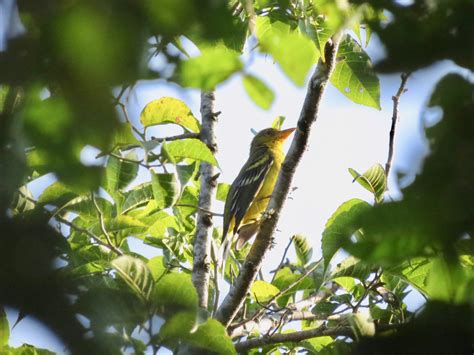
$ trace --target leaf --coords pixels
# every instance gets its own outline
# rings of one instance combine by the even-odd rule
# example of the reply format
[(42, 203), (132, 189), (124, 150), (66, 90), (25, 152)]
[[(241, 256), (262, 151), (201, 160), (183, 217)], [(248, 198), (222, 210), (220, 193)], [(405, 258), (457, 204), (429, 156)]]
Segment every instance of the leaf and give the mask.
[(123, 232), (128, 234), (139, 233), (143, 232), (147, 226), (142, 222), (137, 219), (130, 216), (124, 215), (120, 215), (113, 218), (105, 218), (106, 230), (109, 232)]
[(10, 331), (8, 319), (3, 307), (0, 307), (0, 347), (2, 347), (8, 345), (10, 335)]
[(375, 108), (380, 110), (380, 88), (379, 80), (374, 71), (369, 57), (359, 44), (349, 36), (347, 34), (339, 47), (336, 66), (330, 80), (333, 85), (344, 95), (352, 101), (356, 103)]
[(276, 117), (272, 123), (271, 127), (276, 129), (281, 130), (285, 121), (286, 117), (284, 116), (278, 116), (277, 119)]
[(312, 338), (305, 340), (301, 343), (302, 346), (316, 354), (320, 352), (324, 347), (330, 344), (335, 341), (329, 336), (319, 336), (321, 337)]
[[(114, 156), (109, 156), (106, 167), (105, 174), (105, 180), (104, 184), (107, 191), (113, 195), (118, 191), (116, 190), (121, 190), (125, 188), (137, 177), (139, 168), (138, 163), (135, 163), (120, 159)], [(137, 161), (138, 159), (136, 153), (132, 151), (125, 155), (125, 159)]]
[(359, 199), (352, 199), (345, 202), (340, 206), (338, 208), (329, 219), (326, 224), (322, 237), (322, 255), (323, 253), (325, 267), (326, 268), (334, 255), (348, 238), (359, 228), (353, 225), (353, 223), (360, 214), (370, 209), (372, 207), (366, 202)]
[(78, 196), (78, 194), (62, 183), (58, 181), (56, 181), (45, 189), (39, 198), (38, 201), (39, 204), (44, 205), (50, 204), (59, 207), (65, 204), (70, 201), (74, 198)]
[(279, 21), (271, 22), (269, 17), (258, 16), (256, 20), (256, 35), (262, 52), (271, 54), (286, 75), (298, 86), (303, 86), (309, 70), (316, 62), (318, 56), (316, 48), (312, 41), (307, 37), (295, 31), (291, 31), (289, 26)]
[(225, 202), (231, 185), (226, 183), (218, 183), (216, 198), (217, 200)]
[(118, 146), (122, 148), (122, 149), (126, 148), (130, 146), (132, 147), (139, 146), (140, 142), (135, 136), (132, 131), (132, 125), (127, 122), (125, 123), (121, 123), (115, 130), (112, 136), (110, 146), (113, 148)]
[(133, 189), (125, 193), (124, 202), (122, 206), (122, 213), (126, 213), (131, 210), (135, 208), (143, 205), (147, 203), (153, 199), (153, 192), (152, 183), (148, 182), (139, 185)]
[(354, 181), (356, 181), (362, 186), (373, 194), (376, 202), (380, 204), (383, 200), (384, 194), (386, 190), (387, 185), (387, 181), (385, 171), (383, 167), (379, 164), (375, 164), (361, 175), (358, 172), (351, 168), (348, 169), (350, 174), (354, 177)]
[(156, 202), (159, 209), (164, 209), (170, 207), (175, 204), (179, 197), (180, 189), (178, 182), (174, 173), (156, 173), (152, 171), (151, 173), (153, 194)]
[(310, 17), (305, 17), (304, 22), (304, 32), (312, 39), (315, 44), (321, 58), (325, 63), (325, 46), (329, 39), (330, 39), (334, 32), (329, 25), (326, 20), (320, 19), (317, 21)]
[(167, 143), (166, 146), (167, 151), (171, 156), (177, 160), (180, 159), (187, 158), (206, 162), (215, 166), (219, 166), (213, 154), (207, 146), (201, 141), (197, 139), (184, 139), (182, 140), (178, 140)]
[(194, 312), (178, 312), (174, 314), (168, 319), (166, 321), (160, 329), (157, 335), (157, 343), (164, 344), (171, 348), (175, 347), (179, 344), (179, 340), (183, 340), (187, 338), (192, 331), (196, 331), (197, 325), (197, 314)]
[(234, 73), (239, 71), (243, 68), (243, 64), (239, 58), (238, 53), (223, 46), (218, 46), (207, 48), (202, 50), (200, 55), (185, 61), (181, 62), (178, 71), (180, 80), (183, 86), (198, 88), (208, 91), (214, 89), (216, 85), (226, 80)]
[(153, 279), (152, 274), (147, 265), (139, 259), (127, 255), (123, 255), (115, 259), (111, 262), (111, 266), (117, 271), (117, 273), (130, 287), (143, 301), (148, 301), (153, 289)]
[(370, 313), (364, 313), (359, 312), (355, 313), (351, 313), (348, 318), (355, 335), (358, 340), (362, 337), (367, 336), (371, 336), (375, 335), (375, 325), (373, 321), (370, 317)]
[(169, 227), (179, 231), (179, 227), (176, 221), (176, 217), (168, 214), (164, 211), (159, 211), (157, 214), (153, 215), (154, 223), (150, 226), (146, 232), (147, 235), (150, 235), (155, 238), (163, 238)]
[(33, 196), (31, 192), (26, 185), (22, 185), (15, 194), (11, 206), (13, 215), (17, 215), (34, 209), (35, 205)]
[(225, 328), (219, 321), (209, 318), (206, 322), (197, 328), (196, 332), (192, 333), (185, 337), (185, 341), (192, 346), (207, 350), (209, 352), (225, 355), (232, 355), (236, 353), (233, 343), (230, 337), (229, 337)]
[(335, 268), (330, 277), (332, 279), (343, 277), (350, 277), (355, 278), (363, 282), (367, 279), (372, 270), (369, 264), (363, 262), (354, 257), (350, 256), (341, 262), (337, 264), (336, 268)]
[(385, 272), (396, 277), (400, 278), (415, 288), (424, 295), (428, 294), (427, 288), (428, 282), (428, 276), (433, 265), (433, 260), (426, 258), (415, 258), (410, 260), (394, 266), (386, 268)]
[(154, 280), (156, 282), (165, 274), (166, 274), (168, 270), (165, 265), (164, 257), (162, 256), (158, 256), (152, 258), (148, 260), (147, 265), (150, 270)]
[(260, 303), (264, 303), (268, 301), (274, 296), (278, 294), (280, 290), (278, 288), (271, 284), (267, 282), (260, 280), (256, 280), (252, 285), (250, 290), (251, 294), (255, 299), (256, 301)]
[(251, 99), (260, 107), (265, 110), (269, 109), (274, 101), (275, 97), (274, 93), (263, 81), (252, 75), (247, 74), (242, 77), (242, 80), (245, 90)]
[(182, 188), (192, 179), (194, 179), (199, 169), (199, 164), (195, 163), (193, 163), (189, 165), (176, 165), (176, 169), (181, 187)]
[(153, 299), (159, 313), (166, 317), (178, 312), (197, 312), (198, 308), (198, 297), (190, 276), (182, 273), (171, 273), (165, 275), (155, 284), (155, 288), (153, 294)]
[(305, 265), (310, 261), (312, 254), (312, 249), (306, 237), (298, 234), (293, 237), (293, 243), (299, 263), (304, 266)]
[(150, 102), (145, 106), (140, 115), (140, 122), (146, 127), (155, 125), (168, 124), (170, 123), (179, 125), (189, 131), (194, 132), (199, 132), (200, 126), (198, 121), (193, 114), (190, 108), (182, 101), (178, 99), (170, 97), (164, 97)]
[(345, 276), (341, 277), (339, 277), (333, 278), (333, 281), (337, 283), (344, 288), (347, 292), (351, 292), (353, 288), (354, 288), (356, 284), (354, 278)]

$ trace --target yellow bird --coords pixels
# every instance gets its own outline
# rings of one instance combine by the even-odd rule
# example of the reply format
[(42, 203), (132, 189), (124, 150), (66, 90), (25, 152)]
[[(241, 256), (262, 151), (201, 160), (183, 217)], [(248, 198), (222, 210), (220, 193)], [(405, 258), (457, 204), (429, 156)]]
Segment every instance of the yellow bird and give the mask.
[(283, 142), (295, 129), (278, 130), (273, 128), (269, 128), (261, 131), (253, 138), (248, 159), (229, 189), (224, 208), (223, 244), (230, 230), (233, 237), (238, 232), (238, 237), (235, 248), (239, 251), (245, 244), (258, 230), (262, 214), (266, 209), (277, 180), (281, 165), (284, 159), (284, 154), (282, 148)]

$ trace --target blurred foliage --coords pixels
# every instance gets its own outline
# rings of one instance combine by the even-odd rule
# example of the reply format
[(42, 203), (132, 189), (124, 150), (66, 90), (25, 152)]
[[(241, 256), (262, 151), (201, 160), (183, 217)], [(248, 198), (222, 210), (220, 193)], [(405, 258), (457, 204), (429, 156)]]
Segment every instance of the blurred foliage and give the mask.
[[(246, 93), (261, 109), (269, 109), (275, 100), (271, 78), (262, 78), (251, 70), (252, 55), (257, 51), (271, 57), (293, 83), (303, 87), (314, 64), (326, 61), (325, 46), (336, 32), (345, 31), (331, 83), (352, 102), (380, 109), (380, 87), (377, 75), (365, 48), (374, 32), (380, 37), (388, 54), (375, 68), (385, 71), (411, 71), (441, 59), (450, 59), (461, 66), (473, 69), (471, 2), (467, 0), (427, 1), (417, 0), (408, 5), (382, 0), (361, 1), (305, 0), (207, 1), (187, 0), (70, 0), (16, 1), (23, 32), (8, 39), (7, 49), (0, 53), (0, 226), (0, 341), (0, 354), (50, 354), (47, 350), (25, 344), (19, 348), (8, 347), (11, 328), (3, 306), (19, 309), (20, 318), (33, 316), (52, 330), (73, 354), (157, 353), (162, 346), (179, 353), (188, 350), (226, 354), (235, 353), (232, 336), (211, 316), (219, 302), (219, 289), (211, 281), (209, 310), (199, 309), (190, 273), (199, 196), (199, 163), (219, 164), (212, 151), (199, 138), (201, 124), (185, 102), (168, 96), (148, 102), (140, 115), (140, 128), (131, 125), (124, 99), (137, 81), (161, 79), (181, 85), (210, 91), (233, 76), (240, 76)], [(330, 331), (348, 327), (355, 342), (346, 337), (320, 336), (300, 342), (265, 346), (260, 351), (294, 353), (300, 351), (323, 354), (376, 353), (470, 353), (474, 296), (473, 187), (474, 84), (459, 74), (449, 74), (436, 85), (426, 109), (438, 108), (443, 113), (440, 122), (425, 130), (431, 151), (414, 183), (404, 188), (402, 201), (384, 201), (388, 181), (383, 167), (377, 162), (362, 175), (350, 168), (353, 178), (374, 195), (375, 205), (354, 198), (341, 205), (329, 219), (322, 235), (322, 261), (315, 261), (308, 237), (296, 234), (291, 241), (297, 258), (283, 257), (271, 280), (260, 279), (254, 283), (231, 329), (251, 317), (280, 314), (317, 295), (319, 302), (306, 304), (302, 310), (312, 315), (295, 326), (305, 330), (322, 325)], [(226, 283), (234, 280), (250, 246), (231, 252), (223, 276)], [(424, 308), (415, 314), (407, 310), (406, 296), (415, 290), (428, 298)], [(150, 137), (149, 127), (172, 124), (183, 133), (177, 137)], [(131, 237), (156, 249), (156, 256), (149, 259), (129, 249)], [(288, 317), (272, 325), (270, 332), (286, 333)], [(216, 198), (224, 202), (230, 185), (220, 182)], [(213, 250), (219, 248), (221, 229), (213, 228)], [(341, 248), (350, 254), (334, 265), (331, 261)], [(189, 40), (201, 51), (197, 56), (188, 56)], [(215, 257), (211, 264), (211, 279), (219, 279)], [(242, 334), (250, 339), (266, 333), (259, 329)], [(32, 191), (31, 181), (49, 185), (40, 191)], [(281, 127), (285, 118), (280, 115), (273, 126)], [(91, 147), (98, 150), (96, 160), (90, 156)]]

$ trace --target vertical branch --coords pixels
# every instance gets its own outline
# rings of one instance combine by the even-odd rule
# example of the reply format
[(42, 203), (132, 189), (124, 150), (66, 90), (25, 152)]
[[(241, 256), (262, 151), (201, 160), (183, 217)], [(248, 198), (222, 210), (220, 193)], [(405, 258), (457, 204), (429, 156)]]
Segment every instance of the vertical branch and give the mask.
[[(200, 183), (199, 206), (197, 218), (196, 231), (194, 239), (194, 255), (192, 279), (198, 294), (200, 307), (207, 309), (208, 303), (208, 294), (210, 274), (210, 252), (212, 228), (212, 214), (207, 211), (211, 211), (212, 198), (217, 185), (216, 181), (218, 176), (214, 167), (210, 164), (202, 162), (200, 166)], [(215, 94), (212, 90), (211, 92), (203, 92), (201, 95), (201, 105), (200, 109), (202, 120), (202, 124), (200, 138), (210, 149), (213, 153), (217, 153), (217, 146), (214, 134), (214, 129), (217, 115), (214, 111)]]
[(284, 161), (274, 190), (267, 209), (266, 216), (263, 221), (254, 243), (241, 269), (240, 273), (216, 314), (216, 318), (226, 326), (232, 321), (241, 307), (250, 288), (260, 268), (264, 256), (272, 244), (273, 236), (279, 218), (280, 212), (289, 192), (294, 173), (299, 162), (307, 147), (311, 126), (317, 119), (321, 101), (325, 88), (334, 69), (341, 35), (337, 34), (326, 45), (326, 62), (319, 62), (314, 73), (309, 82), (307, 92), (297, 126), (297, 130), (288, 153)]
[(394, 145), (394, 141), (397, 123), (399, 119), (399, 110), (398, 108), (401, 95), (406, 91), (405, 88), (407, 80), (410, 74), (408, 73), (401, 73), (401, 83), (399, 88), (396, 94), (392, 97), (393, 105), (393, 109), (391, 129), (389, 135), (389, 148), (387, 161), (385, 167), (385, 171), (387, 179), (388, 178), (390, 170), (393, 157)]

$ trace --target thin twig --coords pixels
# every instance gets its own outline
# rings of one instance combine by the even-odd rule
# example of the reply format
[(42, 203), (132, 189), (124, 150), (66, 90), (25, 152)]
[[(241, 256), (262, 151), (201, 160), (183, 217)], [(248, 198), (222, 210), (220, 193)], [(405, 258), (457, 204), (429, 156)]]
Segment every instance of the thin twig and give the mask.
[(223, 214), (214, 212), (208, 210), (191, 204), (180, 203), (173, 206), (178, 207), (185, 207), (194, 208), (204, 213), (206, 213), (210, 215), (219, 217), (223, 217)]
[(200, 135), (199, 133), (189, 132), (188, 132), (178, 135), (166, 137), (156, 137), (152, 136), (151, 139), (152, 140), (157, 142), (161, 142), (166, 141), (166, 142), (184, 139), (188, 139), (192, 138), (197, 139), (201, 136)]
[(274, 283), (273, 282), (278, 272), (281, 268), (285, 261), (286, 256), (292, 243), (294, 239), (294, 237), (293, 235), (290, 239), (288, 244), (285, 249), (280, 262), (276, 269), (273, 271), (274, 273), (270, 283)]
[(406, 91), (405, 87), (410, 74), (411, 73), (401, 73), (401, 81), (400, 86), (396, 94), (397, 95), (392, 96), (393, 106), (392, 120), (391, 129), (389, 135), (389, 148), (387, 161), (385, 167), (385, 171), (387, 178), (388, 178), (392, 162), (394, 149), (394, 141), (397, 123), (399, 119), (399, 102), (402, 94)]

